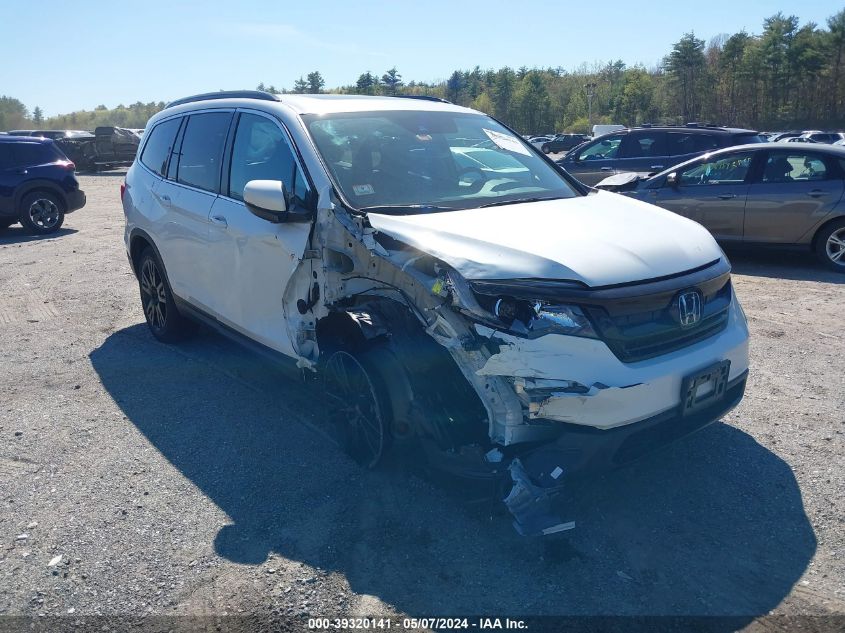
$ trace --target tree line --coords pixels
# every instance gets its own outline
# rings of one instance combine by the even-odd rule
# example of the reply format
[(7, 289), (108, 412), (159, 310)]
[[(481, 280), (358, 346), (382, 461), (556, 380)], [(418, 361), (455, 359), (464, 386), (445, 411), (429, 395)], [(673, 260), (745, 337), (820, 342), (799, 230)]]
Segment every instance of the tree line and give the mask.
[[(630, 66), (620, 60), (581, 66), (572, 71), (559, 67), (538, 68), (456, 69), (444, 81), (405, 81), (395, 66), (381, 74), (367, 70), (353, 83), (328, 90), (318, 69), (300, 77), (289, 90), (261, 83), (256, 88), (273, 93), (327, 93), (381, 95), (431, 95), (489, 113), (522, 133), (561, 131), (588, 132), (590, 109), (593, 123), (651, 124), (678, 124), (694, 121), (759, 129), (816, 128), (845, 128), (845, 90), (842, 85), (845, 58), (845, 8), (827, 19), (823, 27), (811, 22), (801, 25), (798, 17), (778, 13), (764, 20), (760, 34), (741, 32), (713, 37), (708, 43), (691, 32), (680, 37), (658, 67)], [(97, 125), (144, 126), (147, 118), (165, 106), (162, 102), (83, 111), (44, 119), (37, 107), (30, 113), (18, 100), (0, 96), (0, 129), (31, 126), (40, 115), (39, 127), (92, 129)]]

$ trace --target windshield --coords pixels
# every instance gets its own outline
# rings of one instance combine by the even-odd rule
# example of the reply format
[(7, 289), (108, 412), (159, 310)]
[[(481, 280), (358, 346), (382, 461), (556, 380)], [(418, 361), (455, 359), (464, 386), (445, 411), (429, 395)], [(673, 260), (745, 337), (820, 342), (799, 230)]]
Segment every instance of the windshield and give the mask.
[(476, 114), (432, 111), (383, 111), (302, 116), (334, 181), (348, 201), (358, 209), (389, 213), (420, 213), (445, 210), (475, 208), (493, 204), (505, 204), (529, 200), (574, 197), (576, 193), (559, 171), (539, 157), (525, 142), (488, 117)]

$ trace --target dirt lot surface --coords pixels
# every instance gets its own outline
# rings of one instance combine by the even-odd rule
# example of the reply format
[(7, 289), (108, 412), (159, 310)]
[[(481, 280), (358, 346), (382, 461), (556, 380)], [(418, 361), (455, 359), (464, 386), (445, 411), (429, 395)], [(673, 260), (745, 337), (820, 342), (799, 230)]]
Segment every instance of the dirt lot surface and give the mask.
[(753, 337), (751, 375), (745, 401), (724, 420), (648, 459), (574, 490), (565, 510), (578, 528), (549, 542), (517, 537), (506, 518), (466, 503), (450, 491), (396, 463), (378, 472), (363, 472), (320, 435), (320, 393), (209, 331), (179, 347), (162, 346), (148, 333), (122, 243), (123, 217), (119, 201), (120, 172), (79, 177), (89, 200), (54, 237), (34, 239), (15, 225), (0, 238), (0, 615), (189, 614), (255, 614), (259, 617), (353, 615), (545, 614), (736, 615), (845, 613), (845, 343), (842, 332), (845, 278), (821, 269), (806, 255), (732, 253), (736, 290), (748, 316)]

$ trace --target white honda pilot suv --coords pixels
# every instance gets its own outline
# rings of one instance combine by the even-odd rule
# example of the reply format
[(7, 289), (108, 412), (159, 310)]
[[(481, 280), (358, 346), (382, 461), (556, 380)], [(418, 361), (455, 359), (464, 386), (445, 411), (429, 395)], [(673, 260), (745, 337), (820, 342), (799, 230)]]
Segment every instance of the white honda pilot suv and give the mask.
[(487, 115), (434, 98), (369, 97), (338, 95), (277, 95), (245, 91), (209, 93), (175, 101), (151, 119), (121, 195), (126, 218), (125, 241), (149, 329), (161, 341), (176, 342), (202, 322), (321, 379), (327, 395), (325, 424), (354, 459), (372, 468), (392, 445), (411, 445), (432, 464), (455, 474), (492, 481), (522, 534), (550, 533), (574, 526), (558, 517), (556, 498), (567, 482), (621, 464), (717, 420), (742, 399), (748, 372), (746, 319), (732, 289), (729, 261), (701, 225), (649, 204), (584, 187), (511, 130)]

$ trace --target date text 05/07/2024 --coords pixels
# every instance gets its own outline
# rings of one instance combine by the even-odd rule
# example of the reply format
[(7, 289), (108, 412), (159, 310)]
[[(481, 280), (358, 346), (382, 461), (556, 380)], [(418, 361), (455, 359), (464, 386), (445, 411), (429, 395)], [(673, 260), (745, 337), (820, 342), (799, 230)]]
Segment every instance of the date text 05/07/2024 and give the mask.
[(446, 629), (463, 630), (524, 630), (528, 628), (525, 621), (519, 619), (487, 617), (474, 619), (468, 618), (426, 617), (415, 618), (409, 617), (403, 618), (373, 617), (331, 618), (318, 618), (308, 619), (308, 629), (315, 630), (386, 630), (390, 629), (411, 631), (435, 629), (440, 630)]

